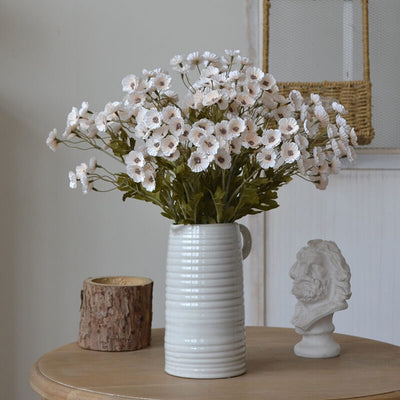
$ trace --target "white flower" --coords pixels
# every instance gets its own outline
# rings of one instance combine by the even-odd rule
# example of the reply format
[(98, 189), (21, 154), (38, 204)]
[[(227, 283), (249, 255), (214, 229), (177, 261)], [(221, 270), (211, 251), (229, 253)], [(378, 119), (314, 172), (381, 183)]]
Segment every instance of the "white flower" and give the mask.
[(228, 107), (229, 112), (232, 114), (238, 114), (239, 112), (239, 107), (238, 103), (230, 103)]
[(182, 118), (178, 117), (175, 117), (171, 119), (169, 123), (169, 129), (172, 134), (177, 137), (179, 137), (184, 131), (184, 121)]
[(251, 96), (245, 93), (238, 93), (236, 97), (236, 99), (237, 103), (244, 107), (250, 107), (254, 105), (255, 101), (255, 99)]
[(231, 157), (229, 153), (224, 149), (219, 149), (215, 156), (214, 161), (221, 169), (229, 169), (231, 166)]
[(167, 90), (162, 93), (162, 97), (170, 101), (171, 102), (175, 103), (179, 100), (179, 96), (178, 95), (175, 91), (171, 90)]
[(201, 72), (201, 77), (208, 79), (210, 79), (219, 74), (219, 69), (214, 66), (208, 66), (208, 67), (203, 69)]
[(142, 92), (131, 92), (126, 98), (124, 103), (131, 106), (135, 109), (144, 105), (145, 101), (146, 98), (144, 93)]
[(240, 55), (240, 50), (236, 49), (232, 50), (234, 49), (226, 49), (224, 50), (226, 55), (230, 57), (235, 57), (239, 55)]
[(321, 122), (321, 126), (327, 126), (329, 123), (329, 116), (325, 109), (322, 105), (316, 105), (314, 109), (314, 113), (317, 119)]
[(152, 89), (152, 83), (150, 79), (146, 80), (141, 80), (138, 86), (136, 91), (138, 92), (147, 93), (151, 91)]
[(276, 100), (275, 102), (274, 96), (268, 92), (264, 92), (262, 96), (261, 100), (266, 109), (271, 110), (275, 109), (276, 108), (278, 104)]
[(258, 97), (261, 91), (259, 84), (256, 82), (250, 81), (252, 82), (248, 82), (245, 88), (245, 92), (249, 94), (252, 97)]
[(220, 73), (222, 74), (217, 74), (213, 76), (213, 81), (221, 87), (230, 87), (232, 83), (228, 82), (228, 78), (225, 73)]
[(143, 124), (144, 126), (144, 118), (148, 109), (144, 107), (138, 107), (140, 108), (136, 109), (136, 123), (139, 124)]
[(320, 190), (325, 190), (328, 184), (328, 175), (326, 174), (322, 174), (319, 176), (319, 180), (315, 183), (316, 188)]
[(336, 126), (332, 124), (328, 124), (327, 129), (327, 134), (330, 139), (334, 138), (338, 136), (338, 130)]
[(278, 145), (281, 141), (281, 132), (277, 129), (269, 129), (263, 131), (262, 140), (262, 142), (267, 149), (270, 149)]
[(273, 149), (265, 149), (263, 150), (257, 154), (256, 158), (258, 162), (263, 169), (273, 168), (275, 166), (277, 154), (276, 153)]
[(159, 127), (152, 131), (152, 137), (157, 139), (161, 139), (165, 137), (168, 134), (169, 128), (167, 125), (162, 125)]
[(155, 109), (150, 109), (145, 113), (143, 121), (146, 127), (150, 129), (155, 129), (159, 127), (161, 125), (162, 121), (162, 114)]
[(135, 134), (136, 138), (142, 139), (140, 138), (146, 138), (149, 134), (150, 132), (148, 128), (143, 123), (139, 123), (135, 128)]
[(204, 106), (209, 106), (215, 104), (220, 100), (222, 96), (219, 90), (212, 90), (204, 95), (202, 102)]
[(186, 59), (192, 67), (198, 65), (203, 61), (203, 57), (200, 55), (198, 51), (197, 51), (189, 54)]
[(189, 166), (193, 172), (200, 172), (204, 170), (208, 167), (209, 163), (210, 162), (208, 158), (205, 154), (198, 151), (194, 151), (191, 155), (188, 161)]
[(247, 57), (244, 57), (239, 55), (238, 57), (238, 61), (241, 65), (245, 66), (249, 66), (252, 65), (252, 61)]
[(349, 161), (350, 162), (354, 162), (356, 159), (357, 157), (354, 148), (350, 146), (349, 145), (347, 151), (346, 156)]
[(334, 157), (331, 162), (330, 165), (330, 173), (334, 174), (338, 174), (340, 172), (341, 168), (341, 163), (339, 159), (340, 158)]
[(310, 96), (311, 101), (316, 105), (321, 105), (321, 100), (319, 95), (314, 93), (311, 93)]
[(69, 187), (72, 189), (76, 189), (77, 187), (77, 179), (76, 175), (73, 171), (69, 171)]
[(231, 151), (235, 154), (240, 154), (241, 149), (243, 141), (241, 137), (239, 137), (232, 139), (232, 141), (230, 143), (230, 147)]
[(309, 146), (309, 142), (305, 136), (300, 134), (296, 134), (294, 138), (295, 142), (300, 150), (305, 150)]
[(175, 56), (171, 58), (170, 63), (171, 66), (178, 66), (178, 65), (183, 63), (184, 61), (184, 57), (181, 55), (175, 55)]
[(82, 131), (88, 131), (93, 124), (94, 126), (94, 116), (89, 114), (85, 115), (87, 116), (81, 117), (80, 117), (78, 125), (79, 125), (79, 129)]
[(62, 135), (63, 137), (68, 139), (69, 140), (75, 137), (77, 135), (74, 133), (72, 133), (72, 128), (67, 126), (66, 127)]
[(183, 74), (187, 74), (190, 70), (190, 65), (185, 63), (186, 64), (180, 64), (172, 67), (173, 70), (183, 75)]
[(276, 120), (277, 121), (284, 118), (292, 118), (294, 110), (292, 106), (290, 105), (286, 105), (288, 106), (281, 106), (272, 111), (271, 114)]
[(105, 132), (107, 128), (107, 113), (103, 111), (100, 111), (95, 117), (95, 124), (97, 129), (101, 132)]
[(132, 74), (130, 74), (123, 78), (121, 83), (122, 85), (122, 90), (129, 93), (134, 92), (137, 88), (139, 84), (139, 78), (136, 76)]
[(91, 157), (89, 161), (89, 165), (87, 171), (89, 173), (94, 173), (98, 165), (97, 163), (97, 159), (95, 157)]
[(167, 123), (168, 123), (174, 118), (181, 118), (181, 113), (179, 109), (175, 106), (172, 106), (170, 105), (162, 109), (162, 119)]
[(79, 114), (79, 112), (77, 108), (76, 107), (72, 107), (72, 109), (70, 113), (68, 114), (67, 119), (67, 127), (69, 127), (73, 130), (74, 129), (78, 126)]
[(258, 129), (256, 124), (255, 121), (249, 118), (248, 117), (245, 121), (246, 131), (253, 133), (255, 133), (257, 130)]
[(198, 126), (193, 126), (188, 136), (189, 140), (195, 145), (198, 146), (200, 141), (201, 137), (206, 136), (207, 136), (207, 132), (202, 128)]
[(90, 189), (91, 191), (92, 187), (92, 183), (89, 182), (86, 175), (85, 175), (81, 177), (80, 181), (82, 186), (82, 190), (83, 194), (87, 194)]
[(215, 136), (211, 135), (209, 136), (204, 136), (200, 138), (198, 146), (200, 151), (206, 154), (210, 154), (213, 155), (217, 153), (219, 147), (219, 143)]
[[(80, 181), (82, 186), (82, 190), (84, 194), (87, 194), (90, 188), (87, 176), (88, 168), (87, 164), (83, 163), (82, 163), (76, 167), (76, 173), (75, 171), (76, 179)], [(71, 184), (71, 179), (70, 181), (70, 186)]]
[(245, 121), (241, 118), (239, 117), (235, 117), (230, 120), (228, 125), (229, 131), (233, 137), (238, 137), (241, 133), (245, 131), (246, 127)]
[(160, 91), (167, 90), (169, 87), (171, 81), (171, 77), (169, 75), (162, 73), (159, 74), (154, 77), (150, 79), (153, 86), (154, 87), (158, 90)]
[(197, 91), (194, 93), (193, 94), (188, 92), (186, 96), (185, 97), (185, 104), (189, 107), (197, 110), (203, 107), (202, 100), (203, 102), (203, 93), (199, 91)]
[(143, 167), (145, 163), (145, 161), (143, 153), (138, 151), (132, 151), (126, 156), (125, 161), (126, 165), (135, 165), (141, 167)]
[(283, 159), (286, 163), (292, 163), (297, 160), (300, 156), (300, 152), (296, 143), (292, 142), (285, 142), (281, 147), (281, 155)]
[(336, 157), (341, 157), (342, 153), (337, 141), (338, 140), (332, 139), (331, 142), (331, 146), (334, 153)]
[(316, 168), (317, 167), (321, 167), (319, 166), (323, 165), (326, 160), (326, 156), (325, 154), (320, 147), (316, 146), (313, 150), (313, 156)]
[(118, 115), (121, 121), (125, 121), (125, 122), (129, 121), (132, 116), (134, 115), (135, 111), (135, 107), (132, 106), (127, 104), (124, 101), (124, 104), (120, 109), (118, 112)]
[(264, 77), (264, 72), (259, 68), (255, 67), (251, 67), (246, 69), (246, 75), (249, 80), (258, 82), (262, 81)]
[(146, 141), (146, 150), (149, 155), (153, 156), (157, 156), (159, 152), (161, 149), (161, 140), (160, 138), (152, 137)]
[(185, 124), (184, 127), (183, 131), (179, 138), (182, 143), (186, 142), (189, 138), (190, 130), (191, 130), (191, 126), (189, 124)]
[(263, 77), (260, 81), (260, 88), (263, 90), (270, 90), (276, 84), (276, 80), (275, 79), (271, 74), (268, 73), (263, 76)]
[(297, 164), (299, 172), (301, 175), (305, 175), (306, 173), (306, 169), (304, 159), (300, 157), (297, 161)]
[(46, 142), (47, 146), (53, 151), (57, 151), (56, 150), (59, 144), (59, 141), (56, 136), (57, 136), (57, 129), (53, 129), (49, 134), (47, 139)]
[(163, 157), (168, 160), (172, 162), (177, 160), (180, 156), (181, 155), (179, 150), (176, 150), (175, 152), (168, 156), (166, 156), (164, 155)]
[(343, 141), (339, 139), (338, 141), (337, 139), (337, 143), (339, 147), (342, 154), (347, 154), (349, 147), (348, 141)]
[(234, 70), (229, 72), (228, 79), (233, 82), (237, 82), (242, 80), (245, 79), (245, 75), (241, 72), (237, 70)]
[(175, 136), (171, 135), (167, 136), (161, 140), (161, 151), (162, 151), (164, 155), (169, 156), (175, 152), (179, 143), (179, 139)]
[(139, 183), (143, 182), (145, 178), (145, 174), (143, 168), (137, 165), (128, 164), (126, 167), (127, 174), (133, 179), (135, 183)]
[(314, 138), (318, 132), (319, 126), (318, 124), (314, 124), (310, 121), (309, 120), (305, 120), (303, 126), (303, 128), (306, 133), (310, 138)]
[(222, 95), (220, 99), (219, 99), (217, 103), (220, 110), (225, 110), (227, 109), (229, 105), (229, 100), (228, 102), (227, 95), (224, 93), (222, 93)]
[(332, 109), (337, 112), (342, 114), (345, 113), (346, 113), (346, 111), (345, 107), (341, 104), (337, 102), (333, 102), (332, 105)]
[(142, 70), (142, 74), (150, 78), (154, 77), (159, 74), (164, 73), (164, 72), (161, 68), (157, 68), (155, 69), (150, 70), (144, 69)]
[(213, 133), (215, 128), (214, 125), (214, 124), (211, 120), (204, 118), (194, 123), (193, 127), (199, 127), (205, 130), (206, 134), (209, 135)]
[(298, 131), (299, 127), (296, 120), (293, 118), (283, 118), (279, 120), (279, 129), (282, 134), (287, 135), (292, 135), (296, 133)]
[(241, 137), (243, 141), (242, 144), (243, 147), (247, 148), (251, 148), (255, 149), (256, 148), (260, 145), (261, 141), (261, 138), (256, 134), (258, 133), (246, 132), (241, 136)]
[(215, 125), (215, 133), (216, 137), (220, 140), (228, 141), (229, 140), (233, 137), (230, 131), (229, 130), (228, 121), (224, 120)]
[(118, 134), (121, 128), (121, 124), (119, 122), (113, 121), (111, 121), (107, 123), (107, 128), (108, 130), (113, 132), (114, 134)]
[[(349, 129), (346, 129), (347, 127), (340, 126), (339, 129), (339, 138), (344, 141), (347, 142), (349, 141), (349, 137), (350, 129), (348, 126)], [(337, 129), (335, 125), (333, 125), (336, 130), (337, 133)]]
[(295, 111), (299, 111), (304, 102), (304, 100), (300, 92), (296, 90), (292, 90), (289, 95), (289, 98), (293, 107), (294, 107)]
[(338, 114), (337, 116), (336, 114), (336, 123), (338, 127), (345, 126), (347, 126), (347, 121), (342, 116)]
[(81, 180), (83, 178), (81, 177), (86, 177), (88, 167), (86, 163), (82, 163), (76, 167), (76, 175), (77, 179)]
[(350, 141), (353, 146), (355, 146), (359, 143), (357, 143), (358, 139), (354, 129), (353, 127), (350, 131)]
[(300, 108), (300, 121), (304, 123), (304, 121), (311, 118), (310, 115), (310, 110), (308, 106), (309, 105), (303, 104)]
[(87, 101), (85, 101), (81, 103), (81, 107), (78, 112), (80, 118), (81, 117), (86, 117), (87, 115), (89, 106)]
[(142, 182), (143, 187), (148, 191), (151, 192), (155, 190), (156, 184), (155, 175), (155, 171), (152, 169), (154, 168), (146, 168), (144, 172), (144, 178)]
[(218, 62), (219, 58), (217, 55), (208, 51), (205, 51), (202, 56), (203, 59), (205, 64), (211, 63), (215, 63), (214, 64)]

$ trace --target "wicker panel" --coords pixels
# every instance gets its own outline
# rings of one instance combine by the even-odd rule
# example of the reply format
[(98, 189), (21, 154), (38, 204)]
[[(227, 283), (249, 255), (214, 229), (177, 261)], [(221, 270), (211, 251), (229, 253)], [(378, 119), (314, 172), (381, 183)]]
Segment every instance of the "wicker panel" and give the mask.
[[(344, 105), (348, 111), (346, 118), (349, 124), (355, 128), (358, 138), (358, 144), (363, 145), (370, 144), (374, 136), (374, 131), (371, 121), (371, 88), (369, 64), (369, 48), (368, 25), (368, 0), (362, 0), (363, 20), (363, 61), (364, 79), (360, 81), (348, 81), (298, 82), (278, 82), (277, 84), (281, 93), (287, 96), (291, 90), (299, 90), (305, 97), (313, 93), (317, 93), (322, 97), (334, 99)], [(263, 64), (264, 70), (268, 71), (269, 31), (269, 16), (270, 0), (264, 0), (264, 19)]]

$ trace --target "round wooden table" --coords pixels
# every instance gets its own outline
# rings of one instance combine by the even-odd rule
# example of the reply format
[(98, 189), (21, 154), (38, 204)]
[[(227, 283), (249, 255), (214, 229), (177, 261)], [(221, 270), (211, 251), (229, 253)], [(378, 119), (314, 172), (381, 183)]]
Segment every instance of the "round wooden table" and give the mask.
[(246, 329), (247, 345), (247, 373), (236, 378), (209, 380), (200, 380), (179, 378), (164, 374), (163, 329), (152, 330), (152, 345), (145, 349), (132, 352), (100, 352), (80, 349), (76, 343), (69, 344), (42, 356), (31, 369), (30, 383), (33, 389), (46, 400), (95, 400), (126, 399), (198, 400), (211, 399), (264, 400), (271, 399), (275, 400), (352, 399), (400, 399), (400, 347), (366, 339), (337, 334), (334, 339), (340, 343), (342, 350), (340, 357), (329, 359), (309, 359), (296, 357), (293, 352), (293, 345), (300, 340), (293, 329), (275, 328), (250, 327)]

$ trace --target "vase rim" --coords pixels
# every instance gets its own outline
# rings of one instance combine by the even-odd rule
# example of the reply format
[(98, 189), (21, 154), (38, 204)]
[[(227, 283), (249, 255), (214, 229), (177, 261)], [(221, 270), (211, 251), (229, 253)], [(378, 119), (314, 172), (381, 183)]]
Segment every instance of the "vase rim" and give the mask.
[(196, 224), (171, 224), (172, 227), (176, 227), (193, 226), (207, 226), (214, 227), (219, 226), (223, 226), (240, 225), (236, 222), (232, 222), (230, 223), (214, 223)]

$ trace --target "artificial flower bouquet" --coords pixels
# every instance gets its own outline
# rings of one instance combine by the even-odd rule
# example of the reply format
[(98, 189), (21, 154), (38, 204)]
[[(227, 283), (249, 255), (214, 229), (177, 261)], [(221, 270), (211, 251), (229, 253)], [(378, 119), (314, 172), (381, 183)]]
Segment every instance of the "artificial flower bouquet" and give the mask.
[(292, 90), (287, 98), (281, 95), (273, 76), (252, 65), (249, 59), (240, 55), (239, 51), (226, 51), (222, 57), (207, 51), (202, 54), (194, 52), (187, 56), (177, 55), (171, 59), (172, 69), (178, 73), (187, 91), (181, 102), (171, 85), (171, 76), (161, 69), (143, 70), (142, 76), (128, 75), (122, 81), (122, 89), (125, 94), (122, 100), (108, 103), (101, 112), (90, 111), (87, 102), (83, 102), (80, 108), (73, 107), (67, 118), (66, 130), (58, 138), (56, 128), (48, 135), (47, 144), (54, 151), (61, 143), (67, 146), (84, 150), (93, 149), (105, 153), (123, 166), (115, 172), (92, 157), (88, 163), (82, 163), (69, 173), (70, 187), (75, 189), (79, 181), (84, 193), (117, 189), (123, 192), (123, 200), (133, 198), (154, 203), (162, 209), (162, 214), (177, 224), (229, 223), (249, 214), (254, 214), (275, 208), (278, 188), (287, 183), (296, 175), (314, 183), (318, 189), (324, 189), (328, 182), (328, 175), (339, 173), (342, 157), (354, 160), (357, 136), (345, 119), (346, 109), (333, 99), (323, 99), (316, 93), (304, 99), (299, 91)]

